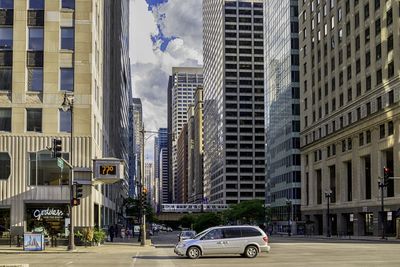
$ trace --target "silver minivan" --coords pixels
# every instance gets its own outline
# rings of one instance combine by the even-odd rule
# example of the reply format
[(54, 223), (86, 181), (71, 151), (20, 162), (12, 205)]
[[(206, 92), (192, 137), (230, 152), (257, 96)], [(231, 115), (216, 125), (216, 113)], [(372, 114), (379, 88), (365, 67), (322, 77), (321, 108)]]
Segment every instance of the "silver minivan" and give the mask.
[(182, 241), (177, 244), (174, 251), (177, 255), (184, 256), (194, 259), (204, 255), (221, 254), (238, 254), (250, 258), (254, 258), (261, 252), (270, 252), (270, 247), (268, 244), (268, 236), (259, 227), (253, 226), (219, 226), (210, 228), (198, 234), (192, 239)]

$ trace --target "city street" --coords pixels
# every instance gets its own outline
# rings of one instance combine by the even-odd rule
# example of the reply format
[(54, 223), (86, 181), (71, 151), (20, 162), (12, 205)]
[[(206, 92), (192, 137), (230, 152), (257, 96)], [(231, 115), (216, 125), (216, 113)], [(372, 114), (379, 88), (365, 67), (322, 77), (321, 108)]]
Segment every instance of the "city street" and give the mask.
[(0, 254), (0, 265), (5, 264), (27, 264), (31, 267), (36, 266), (82, 266), (86, 267), (93, 266), (120, 266), (141, 267), (196, 266), (241, 267), (249, 264), (253, 267), (270, 266), (400, 266), (399, 244), (394, 243), (345, 241), (306, 240), (298, 238), (288, 238), (276, 237), (271, 238), (271, 253), (263, 254), (254, 259), (248, 259), (235, 255), (206, 257), (194, 260), (176, 256), (173, 252), (172, 244), (176, 241), (176, 232), (171, 233), (161, 233), (153, 239), (157, 247), (151, 246), (143, 248), (137, 244), (121, 243), (107, 244), (100, 247), (86, 248), (78, 248), (78, 253), (46, 253), (14, 254)]

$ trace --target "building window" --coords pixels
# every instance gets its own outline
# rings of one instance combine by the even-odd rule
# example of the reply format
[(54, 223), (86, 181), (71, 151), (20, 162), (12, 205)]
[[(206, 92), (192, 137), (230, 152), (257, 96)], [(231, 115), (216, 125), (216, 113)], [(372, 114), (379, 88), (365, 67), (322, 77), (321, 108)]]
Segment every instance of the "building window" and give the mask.
[(75, 9), (75, 0), (62, 0), (62, 4), (61, 7), (67, 9)]
[(367, 76), (366, 79), (366, 91), (369, 91), (370, 90), (372, 85), (371, 82), (371, 76)]
[(388, 136), (389, 136), (393, 135), (394, 131), (394, 128), (393, 121), (389, 121), (388, 124)]
[(364, 134), (362, 131), (359, 135), (359, 146), (363, 146), (364, 144)]
[(71, 131), (71, 114), (70, 110), (69, 110), (65, 112), (63, 110), (59, 110), (59, 128), (60, 132), (66, 132), (70, 133)]
[(371, 132), (372, 131), (368, 130), (366, 132), (366, 142), (367, 144), (371, 143)]
[(44, 10), (44, 0), (29, 0), (29, 9)]
[(394, 63), (393, 61), (389, 63), (388, 66), (388, 78), (392, 78), (394, 75)]
[(0, 91), (4, 90), (6, 91), (10, 91), (12, 88), (12, 68), (10, 67), (0, 67)]
[(377, 85), (382, 83), (382, 69), (378, 69), (380, 70), (377, 70), (376, 75), (376, 83)]
[(381, 22), (379, 18), (375, 21), (375, 35), (377, 35), (381, 33)]
[(392, 51), (393, 49), (393, 43), (394, 45), (393, 40), (393, 34), (389, 36), (387, 40), (387, 44), (388, 52)]
[(388, 104), (391, 105), (394, 103), (394, 91), (392, 90), (388, 92)]
[(366, 67), (370, 66), (371, 62), (371, 54), (369, 50), (367, 53), (366, 51), (365, 57)]
[(380, 1), (382, 0), (375, 0), (375, 11), (380, 8)]
[(380, 95), (377, 99), (377, 109), (379, 112), (382, 108), (382, 98)]
[(39, 91), (39, 92), (43, 91), (43, 68), (28, 68), (28, 90), (31, 91)]
[(381, 53), (381, 43), (379, 43), (376, 47), (376, 59), (377, 61), (381, 59), (382, 54)]
[(10, 132), (11, 130), (11, 108), (0, 108), (0, 133), (1, 131)]
[(385, 136), (385, 124), (381, 124), (383, 125), (380, 125), (380, 138), (384, 138)]
[(42, 109), (27, 109), (27, 131), (40, 132), (42, 132)]
[(13, 28), (11, 27), (0, 27), (0, 49), (11, 50), (13, 47)]
[(72, 27), (62, 27), (61, 30), (61, 49), (70, 50), (74, 50), (74, 28)]
[(60, 90), (69, 91), (73, 91), (74, 89), (74, 69), (72, 68), (61, 68), (60, 71)]
[(13, 9), (13, 0), (1, 0), (0, 3), (0, 9)]
[(370, 28), (369, 27), (365, 29), (365, 43), (368, 43), (370, 40)]
[(44, 32), (43, 28), (31, 28), (33, 27), (29, 28), (29, 50), (39, 51), (43, 51), (44, 43)]
[[(41, 154), (33, 153), (29, 153), (29, 184), (32, 186), (53, 186), (68, 185), (69, 181), (69, 169), (67, 168), (60, 169), (57, 164), (57, 158), (52, 158), (51, 153), (39, 153)], [(68, 153), (62, 153), (62, 157), (67, 160), (69, 157)]]
[(10, 155), (6, 152), (0, 152), (0, 180), (7, 180), (10, 176), (11, 166), (11, 162)]
[(364, 7), (364, 20), (366, 20), (369, 16), (369, 4), (367, 3)]
[(392, 24), (393, 20), (393, 16), (392, 9), (391, 9), (387, 11), (387, 20), (386, 18), (387, 22), (387, 26), (390, 26)]

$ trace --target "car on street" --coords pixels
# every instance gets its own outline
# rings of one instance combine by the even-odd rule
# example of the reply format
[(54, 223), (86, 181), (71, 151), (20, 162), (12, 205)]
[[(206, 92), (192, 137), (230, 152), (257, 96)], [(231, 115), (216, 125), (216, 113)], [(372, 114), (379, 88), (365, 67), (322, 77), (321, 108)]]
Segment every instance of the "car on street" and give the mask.
[(191, 239), (195, 237), (196, 236), (196, 232), (191, 230), (184, 230), (186, 231), (181, 231), (178, 235), (178, 242), (185, 240)]
[(177, 244), (174, 250), (175, 254), (193, 259), (199, 258), (200, 256), (216, 254), (239, 254), (248, 258), (255, 258), (260, 252), (270, 252), (270, 247), (268, 244), (268, 237), (263, 230), (256, 226), (244, 225), (246, 226), (224, 226), (212, 227), (200, 233), (191, 239), (183, 240)]

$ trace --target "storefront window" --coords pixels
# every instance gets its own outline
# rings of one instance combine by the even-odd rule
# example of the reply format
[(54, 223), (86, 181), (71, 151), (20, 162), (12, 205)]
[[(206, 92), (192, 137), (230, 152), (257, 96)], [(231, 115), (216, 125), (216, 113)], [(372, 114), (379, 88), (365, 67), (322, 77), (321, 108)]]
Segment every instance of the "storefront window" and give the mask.
[(10, 230), (10, 209), (6, 208), (0, 208), (0, 239), (5, 239), (9, 238)]
[[(69, 169), (65, 164), (62, 170), (57, 164), (57, 159), (52, 157), (50, 152), (47, 153), (29, 153), (29, 184), (33, 186), (51, 186), (68, 185), (69, 181)], [(67, 161), (69, 157), (69, 153), (62, 153), (62, 157)]]
[(67, 204), (48, 204), (44, 203), (38, 204), (26, 204), (26, 211), (27, 231), (29, 232), (42, 233), (46, 236), (53, 236), (64, 237), (68, 235), (68, 229), (69, 219), (68, 208)]

